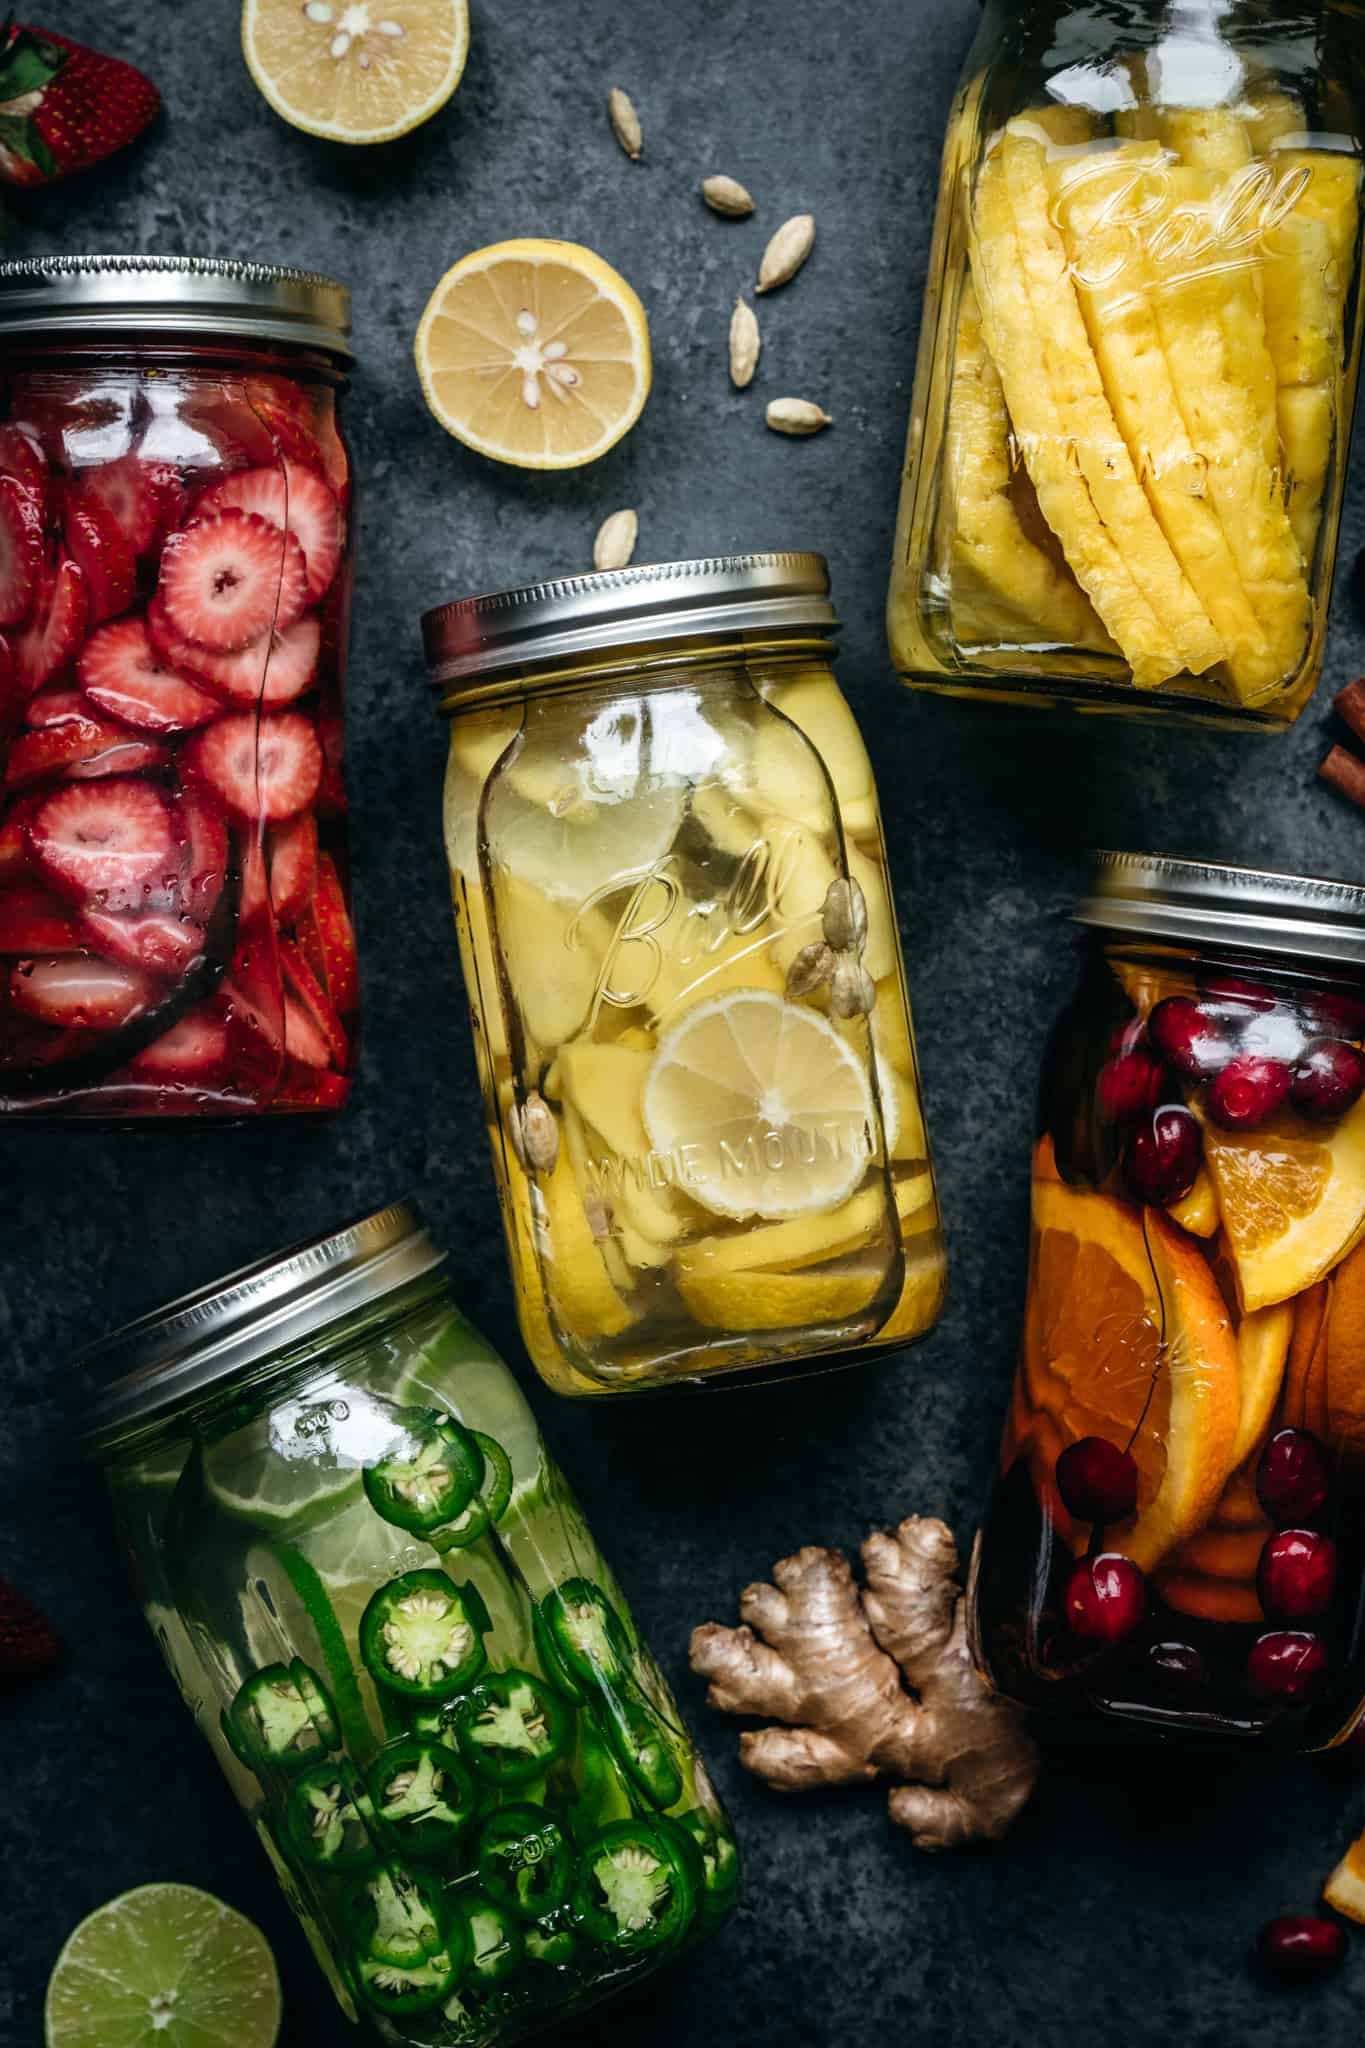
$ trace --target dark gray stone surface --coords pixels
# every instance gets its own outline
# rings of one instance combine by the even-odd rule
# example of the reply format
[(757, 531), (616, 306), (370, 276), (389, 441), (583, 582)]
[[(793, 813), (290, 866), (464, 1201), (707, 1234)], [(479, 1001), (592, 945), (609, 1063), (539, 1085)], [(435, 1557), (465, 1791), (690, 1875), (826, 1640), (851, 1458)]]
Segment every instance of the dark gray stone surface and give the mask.
[[(1289, 739), (1215, 738), (1115, 724), (1102, 730), (910, 697), (888, 673), (881, 616), (943, 120), (977, 14), (972, 0), (881, 0), (809, 10), (777, 0), (476, 1), (473, 56), (454, 104), (417, 136), (369, 154), (322, 146), (279, 124), (248, 81), (230, 0), (64, 0), (52, 22), (142, 62), (163, 84), (170, 114), (152, 140), (102, 175), (14, 207), (10, 249), (203, 250), (316, 264), (354, 283), (360, 360), (349, 416), (365, 492), (348, 771), (368, 1019), (355, 1106), (334, 1127), (106, 1136), (8, 1131), (0, 1141), (0, 1567), (47, 1605), (73, 1650), (68, 1673), (0, 1704), (0, 2042), (36, 2043), (47, 1970), (75, 1920), (118, 1890), (158, 1877), (204, 1884), (256, 1917), (274, 1941), (286, 1982), (288, 2048), (346, 2037), (262, 1860), (171, 1690), (124, 1585), (100, 1488), (74, 1461), (59, 1402), (71, 1349), (146, 1306), (404, 1189), (417, 1193), (452, 1255), (462, 1298), (521, 1371), (480, 1120), (438, 835), (442, 739), (420, 679), (416, 616), (434, 600), (586, 564), (599, 518), (624, 503), (640, 508), (642, 560), (767, 545), (826, 549), (848, 627), (841, 671), (878, 763), (951, 1244), (952, 1302), (940, 1330), (914, 1354), (794, 1388), (586, 1413), (536, 1393), (537, 1407), (701, 1735), (742, 1830), (748, 1898), (730, 1931), (649, 1989), (563, 2038), (688, 2048), (904, 2041), (1065, 2048), (1075, 2039), (1202, 2045), (1342, 2039), (1358, 2025), (1365, 1955), (1328, 1988), (1283, 1998), (1253, 1983), (1244, 1950), (1263, 1916), (1305, 1907), (1365, 1807), (1365, 1790), (1314, 1763), (1270, 1769), (1106, 1755), (1057, 1763), (1013, 1839), (991, 1852), (926, 1861), (889, 1828), (877, 1792), (784, 1804), (738, 1772), (733, 1729), (706, 1712), (684, 1656), (692, 1623), (732, 1616), (739, 1587), (800, 1541), (846, 1543), (911, 1509), (942, 1512), (966, 1538), (987, 1484), (1011, 1367), (1023, 1270), (1027, 1141), (1041, 1037), (1070, 973), (1064, 917), (1095, 841), (1357, 876), (1365, 870), (1365, 823), (1314, 784), (1333, 692), (1365, 665), (1365, 622), (1340, 579), (1324, 687)], [(467, 249), (522, 231), (560, 233), (593, 244), (633, 279), (651, 314), (658, 376), (645, 419), (624, 445), (588, 473), (542, 478), (492, 468), (444, 437), (422, 408), (409, 347), (428, 290)], [(821, 233), (808, 273), (765, 311), (767, 349), (755, 392), (732, 395), (723, 369), (727, 315), (772, 225), (809, 206)], [(784, 390), (825, 399), (838, 425), (811, 444), (767, 435), (760, 405)], [(756, 222), (718, 223), (694, 197), (699, 176), (721, 168), (743, 179), (762, 201)], [(644, 116), (648, 157), (632, 169), (609, 137), (603, 99), (613, 81), (629, 86)], [(1365, 465), (1357, 457), (1342, 559), (1365, 544)]]

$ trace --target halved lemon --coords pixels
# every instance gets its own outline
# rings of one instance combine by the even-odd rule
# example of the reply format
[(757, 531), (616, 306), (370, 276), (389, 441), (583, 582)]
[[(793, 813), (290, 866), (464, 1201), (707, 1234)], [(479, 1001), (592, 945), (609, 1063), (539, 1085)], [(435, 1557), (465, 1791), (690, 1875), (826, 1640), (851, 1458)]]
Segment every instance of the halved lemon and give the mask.
[(1115, 1546), (1147, 1571), (1208, 1520), (1230, 1473), (1240, 1418), (1239, 1359), (1231, 1319), (1211, 1271), (1192, 1243), (1157, 1209), (1138, 1215), (1116, 1200), (1049, 1180), (1035, 1180), (1033, 1192), (1034, 1247), (1022, 1366), (1029, 1401), (1053, 1416), (1067, 1442), (1095, 1433), (1130, 1450), (1138, 1470), (1138, 1513), (1106, 1534)]
[(313, 135), (350, 144), (375, 144), (403, 135), (434, 115), (455, 91), (464, 69), (469, 43), (468, 0), (245, 0), (242, 16), (242, 49), (253, 79), (270, 106), (287, 122)]
[(1243, 1309), (1252, 1310), (1295, 1296), (1333, 1269), (1365, 1228), (1365, 1098), (1333, 1127), (1325, 1130), (1286, 1116), (1254, 1132), (1230, 1133), (1204, 1120), (1204, 1154), (1217, 1194)]
[(648, 322), (639, 298), (629, 284), (596, 253), (567, 241), (520, 239), (492, 245), (464, 257), (445, 274), (429, 300), (416, 334), (416, 366), (428, 407), (446, 430), (485, 456), (524, 468), (557, 469), (584, 465), (604, 454), (635, 424), (650, 392), (652, 372)]
[(866, 1171), (879, 1130), (868, 1072), (850, 1045), (820, 1013), (762, 990), (740, 990), (696, 1005), (661, 1039), (645, 1086), (642, 1113), (653, 1148), (680, 1161), (682, 1184), (695, 1200), (719, 1215), (773, 1219), (836, 1207), (850, 1198)]

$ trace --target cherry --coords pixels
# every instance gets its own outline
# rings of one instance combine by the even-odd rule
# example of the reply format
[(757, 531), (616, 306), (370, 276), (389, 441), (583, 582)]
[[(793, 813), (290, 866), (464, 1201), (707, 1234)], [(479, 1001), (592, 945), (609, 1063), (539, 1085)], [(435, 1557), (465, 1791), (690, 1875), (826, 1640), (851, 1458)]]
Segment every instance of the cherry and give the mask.
[(1206, 1102), (1209, 1114), (1221, 1127), (1233, 1130), (1252, 1129), (1264, 1123), (1285, 1100), (1290, 1091), (1292, 1076), (1290, 1067), (1284, 1062), (1253, 1054), (1235, 1057), (1212, 1080), (1207, 1091)]
[(1286, 1008), (1277, 1006), (1274, 1010), (1255, 1016), (1248, 1022), (1239, 1039), (1239, 1052), (1283, 1062), (1292, 1068), (1302, 1057), (1308, 1043), (1309, 1034), (1297, 1016)]
[(1326, 1974), (1339, 1966), (1344, 1958), (1347, 1944), (1346, 1932), (1340, 1923), (1316, 1916), (1300, 1915), (1281, 1915), (1266, 1922), (1257, 1935), (1255, 1953), (1261, 1965), (1278, 1975), (1297, 1979)]
[(1206, 1666), (1200, 1653), (1191, 1645), (1176, 1641), (1155, 1643), (1148, 1653), (1148, 1664), (1161, 1690), (1177, 1697), (1195, 1693), (1203, 1684), (1206, 1677)]
[(1180, 1199), (1191, 1190), (1198, 1172), (1202, 1153), (1202, 1141), (1198, 1123), (1191, 1113), (1182, 1107), (1169, 1106), (1158, 1109), (1148, 1122), (1135, 1131), (1125, 1157), (1126, 1178), (1137, 1199), (1151, 1205), (1165, 1205)]
[(1341, 1039), (1322, 1038), (1311, 1043), (1299, 1059), (1293, 1074), (1291, 1098), (1294, 1107), (1302, 1114), (1316, 1121), (1333, 1121), (1349, 1110), (1365, 1090), (1365, 1053)]
[(1129, 1453), (1100, 1436), (1088, 1436), (1070, 1444), (1057, 1460), (1055, 1470), (1057, 1486), (1067, 1510), (1080, 1521), (1103, 1523), (1122, 1520), (1134, 1512), (1137, 1499), (1138, 1468)]
[(1132, 1121), (1155, 1109), (1166, 1093), (1164, 1066), (1146, 1047), (1136, 1046), (1109, 1059), (1100, 1071), (1097, 1084), (1097, 1093), (1101, 1113), (1108, 1121), (1121, 1123)]
[(1142, 1622), (1147, 1602), (1145, 1581), (1139, 1568), (1129, 1559), (1117, 1553), (1104, 1553), (1076, 1564), (1068, 1580), (1064, 1598), (1066, 1617), (1073, 1632), (1086, 1641), (1112, 1646), (1125, 1639)]
[(1316, 1026), (1324, 1028), (1334, 1036), (1355, 1040), (1365, 1039), (1365, 997), (1334, 990), (1315, 990), (1305, 999), (1304, 1007)]
[(1163, 1057), (1186, 1079), (1202, 1081), (1213, 1076), (1233, 1057), (1234, 1046), (1219, 1021), (1189, 997), (1176, 996), (1163, 999), (1152, 1011), (1148, 1026), (1150, 1038)]
[(1248, 1677), (1259, 1692), (1292, 1705), (1303, 1703), (1316, 1689), (1325, 1675), (1328, 1665), (1327, 1653), (1320, 1639), (1312, 1633), (1296, 1630), (1283, 1630), (1263, 1634), (1252, 1647), (1247, 1664)]
[(1256, 1477), (1256, 1493), (1267, 1515), (1279, 1528), (1306, 1523), (1323, 1508), (1330, 1489), (1330, 1470), (1326, 1452), (1316, 1437), (1306, 1431), (1286, 1427), (1271, 1437), (1260, 1457)]
[(1337, 1550), (1332, 1539), (1311, 1529), (1285, 1529), (1267, 1541), (1262, 1551), (1258, 1572), (1258, 1593), (1267, 1617), (1279, 1621), (1299, 1621), (1319, 1615), (1330, 1606), (1336, 1582)]
[(1232, 973), (1200, 973), (1199, 982), (1201, 994), (1211, 1006), (1231, 1018), (1269, 1011), (1275, 1007), (1276, 995), (1260, 983)]

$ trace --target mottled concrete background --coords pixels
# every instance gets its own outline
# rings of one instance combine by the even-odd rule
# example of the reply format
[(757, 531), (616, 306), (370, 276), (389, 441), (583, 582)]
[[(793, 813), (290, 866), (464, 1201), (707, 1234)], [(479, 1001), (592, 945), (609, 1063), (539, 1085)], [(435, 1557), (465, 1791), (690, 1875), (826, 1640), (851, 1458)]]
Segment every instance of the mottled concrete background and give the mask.
[[(750, 1883), (731, 1929), (651, 1988), (562, 2038), (692, 2048), (933, 2042), (1002, 2048), (1345, 2040), (1365, 2000), (1365, 1944), (1333, 1986), (1287, 1998), (1257, 1987), (1243, 1962), (1251, 1931), (1271, 1911), (1304, 1908), (1365, 1804), (1365, 1790), (1313, 1763), (1265, 1773), (1107, 1757), (1055, 1766), (1031, 1813), (1003, 1848), (930, 1862), (891, 1831), (876, 1792), (785, 1804), (739, 1774), (733, 1729), (708, 1714), (684, 1659), (691, 1624), (732, 1615), (739, 1587), (803, 1540), (845, 1544), (910, 1509), (943, 1512), (965, 1538), (987, 1485), (1018, 1323), (1031, 1100), (1044, 1026), (1070, 975), (1065, 915), (1096, 841), (1358, 876), (1365, 870), (1365, 822), (1314, 785), (1333, 692), (1365, 665), (1365, 621), (1340, 579), (1325, 686), (1290, 739), (1211, 738), (1113, 725), (1101, 731), (910, 697), (888, 673), (881, 617), (943, 121), (977, 13), (972, 0), (882, 0), (812, 9), (781, 0), (475, 0), (474, 49), (457, 100), (427, 128), (386, 150), (346, 153), (282, 127), (255, 93), (239, 57), (236, 0), (50, 0), (51, 24), (126, 54), (158, 77), (170, 111), (155, 138), (106, 173), (13, 209), (12, 250), (161, 250), (272, 258), (330, 269), (356, 287), (359, 365), (349, 412), (364, 493), (349, 755), (368, 1035), (354, 1108), (334, 1127), (108, 1136), (7, 1133), (0, 1172), (0, 1318), (7, 1390), (0, 1430), (0, 1566), (45, 1602), (73, 1648), (69, 1673), (0, 1706), (0, 2042), (32, 2048), (49, 1966), (75, 1920), (118, 1890), (159, 1877), (206, 1885), (261, 1921), (285, 1973), (289, 2048), (315, 2048), (345, 2035), (261, 1857), (173, 1694), (126, 1591), (99, 1485), (74, 1462), (60, 1412), (65, 1361), (75, 1346), (151, 1303), (407, 1189), (448, 1244), (465, 1301), (529, 1381), (513, 1332), (437, 830), (442, 740), (419, 674), (417, 614), (446, 597), (585, 566), (602, 515), (638, 506), (642, 560), (773, 545), (827, 550), (847, 628), (842, 673), (879, 767), (952, 1251), (952, 1302), (940, 1331), (916, 1353), (800, 1388), (588, 1414), (536, 1394), (537, 1406), (702, 1737), (741, 1829)], [(653, 399), (630, 439), (587, 474), (540, 478), (490, 467), (441, 434), (422, 408), (409, 347), (425, 298), (446, 265), (476, 245), (531, 231), (588, 241), (635, 282), (651, 314), (657, 369)], [(773, 224), (802, 207), (818, 216), (818, 248), (797, 286), (769, 302), (757, 389), (735, 396), (724, 373), (728, 313)], [(785, 391), (822, 398), (838, 424), (809, 444), (766, 434), (761, 404)], [(631, 168), (610, 138), (603, 101), (615, 81), (632, 90), (646, 124), (646, 163)], [(739, 176), (762, 202), (755, 222), (716, 222), (694, 195), (713, 169)], [(1356, 461), (1343, 559), (1365, 544), (1365, 464)]]

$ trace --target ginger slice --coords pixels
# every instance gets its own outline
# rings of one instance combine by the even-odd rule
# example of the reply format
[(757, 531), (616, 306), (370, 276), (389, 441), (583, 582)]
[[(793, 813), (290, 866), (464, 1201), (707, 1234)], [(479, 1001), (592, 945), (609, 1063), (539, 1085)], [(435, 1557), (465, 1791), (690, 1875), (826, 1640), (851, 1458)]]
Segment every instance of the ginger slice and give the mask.
[(1030, 537), (1015, 495), (1020, 480), (1012, 473), (1009, 449), (1010, 426), (1003, 389), (983, 336), (980, 307), (970, 278), (961, 298), (946, 434), (945, 522), (952, 527), (945, 544), (953, 634), (959, 644), (1058, 644), (1113, 649), (1098, 618), (1065, 564)]
[(996, 155), (1015, 225), (1024, 286), (1041, 340), (1053, 406), (1066, 446), (1064, 458), (1075, 463), (1099, 516), (1153, 613), (1162, 623), (1182, 668), (1199, 675), (1222, 659), (1224, 648), (1175, 558), (1153, 514), (1111, 410), (1080, 309), (1062, 238), (1050, 217), (1046, 148), (1023, 129), (1010, 127), (999, 140)]
[(1023, 137), (1002, 136), (979, 174), (970, 221), (972, 271), (980, 297), (983, 333), (995, 365), (1043, 516), (1060, 541), (1071, 569), (1127, 661), (1137, 687), (1152, 688), (1181, 671), (1185, 660), (1104, 521), (1090, 487), (1085, 463), (1112, 458), (1131, 467), (1111, 415), (1105, 448), (1082, 448), (1082, 436), (1093, 441), (1093, 427), (1070, 420), (1056, 376), (1053, 347), (1046, 344), (1026, 278), (1018, 228), (1006, 174), (1006, 143), (1029, 147)]
[(1204, 493), (1203, 464), (1187, 430), (1150, 297), (1150, 274), (1143, 235), (1134, 235), (1131, 223), (1136, 212), (1149, 235), (1164, 209), (1165, 153), (1160, 144), (1125, 144), (1114, 150), (1055, 160), (1048, 165), (1054, 212), (1063, 233), (1080, 304), (1113, 410), (1165, 535), (1226, 649), (1226, 669), (1244, 703), (1266, 694), (1281, 681), (1282, 672), (1248, 598), (1217, 511)]
[(740, 1761), (773, 1789), (788, 1792), (888, 1778), (896, 1781), (888, 1801), (891, 1818), (926, 1852), (1003, 1836), (1031, 1795), (1039, 1768), (1037, 1752), (1016, 1709), (989, 1690), (970, 1659), (954, 1538), (941, 1520), (910, 1516), (893, 1532), (876, 1532), (861, 1547), (867, 1585), (859, 1589), (842, 1552), (809, 1546), (775, 1565), (772, 1585), (750, 1585), (740, 1599), (741, 1628), (706, 1624), (692, 1632), (691, 1669), (710, 1681), (708, 1704), (734, 1715), (768, 1717), (785, 1724), (740, 1735)]

